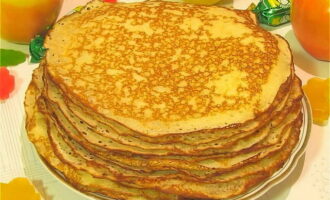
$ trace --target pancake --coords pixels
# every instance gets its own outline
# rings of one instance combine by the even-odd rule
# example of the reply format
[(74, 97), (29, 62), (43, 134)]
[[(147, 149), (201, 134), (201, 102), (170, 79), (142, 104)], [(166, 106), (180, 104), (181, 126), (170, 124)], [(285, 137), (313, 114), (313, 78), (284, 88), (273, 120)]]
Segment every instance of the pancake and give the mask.
[[(75, 133), (79, 135), (80, 135), (80, 137), (84, 138), (92, 144), (105, 148), (110, 147), (107, 149), (112, 150), (117, 150), (114, 148), (116, 148), (113, 141), (112, 140), (108, 140), (108, 138), (103, 138), (97, 135), (96, 136), (94, 139), (89, 136), (89, 134), (94, 134), (87, 130), (86, 128), (84, 131), (82, 131), (83, 134), (76, 132), (78, 131), (74, 129), (71, 124), (64, 119), (65, 118), (60, 112), (58, 108), (52, 108), (50, 110), (57, 114), (57, 118), (60, 116), (61, 119), (59, 120), (62, 125), (67, 131), (68, 132)], [(266, 127), (265, 128), (260, 131), (260, 134), (270, 129)], [(253, 134), (250, 138), (256, 139), (257, 134)], [(176, 153), (174, 151), (172, 152), (168, 152), (168, 154), (172, 153), (172, 154)], [(158, 152), (154, 151), (153, 150), (153, 154), (155, 154)], [(146, 148), (140, 145), (138, 146), (142, 148)], [(155, 145), (156, 146), (152, 149), (156, 149), (158, 147)], [(245, 137), (245, 139), (248, 139), (248, 137)], [(198, 149), (198, 147), (194, 147), (197, 149)], [(134, 153), (132, 150), (130, 152)], [(102, 141), (101, 143), (98, 141)], [(147, 152), (144, 154), (148, 154)], [(194, 148), (193, 145), (192, 148)], [(88, 135), (87, 137), (85, 136)]]
[[(116, 136), (116, 132), (111, 132), (109, 131), (111, 138), (107, 138), (97, 135), (93, 134), (90, 127), (87, 126), (84, 128), (85, 125), (81, 120), (73, 122), (74, 120), (70, 122), (76, 124), (75, 128), (85, 134), (81, 134), (82, 137), (89, 137), (86, 139), (96, 145), (101, 145), (103, 148), (105, 144), (109, 147), (115, 148), (114, 143), (118, 142), (123, 144), (123, 140), (119, 141), (117, 139), (124, 139), (124, 144), (129, 145), (138, 146), (143, 148), (147, 148), (145, 144), (150, 145), (151, 149), (167, 148), (173, 148), (169, 149), (173, 154), (177, 151), (181, 150), (184, 147), (193, 149), (196, 152), (202, 150), (205, 148), (210, 148), (210, 146), (214, 146), (211, 148), (218, 148), (225, 147), (233, 143), (239, 139), (250, 135), (255, 131), (239, 135), (235, 138), (230, 138), (226, 140), (217, 140), (210, 144), (210, 143), (202, 145), (199, 147), (190, 146), (179, 144), (171, 144), (167, 145), (157, 144), (149, 144), (143, 141), (139, 141), (137, 138), (131, 137), (127, 138), (118, 136)], [(73, 116), (66, 108), (65, 110), (65, 103), (59, 99), (61, 97), (51, 97), (51, 95), (47, 95), (51, 99), (62, 105), (62, 109), (66, 112), (66, 118), (69, 118)], [(68, 127), (73, 126), (66, 122), (63, 127)], [(135, 141), (139, 142), (138, 145), (133, 144)], [(59, 108), (55, 108), (56, 111), (59, 112)], [(113, 139), (115, 136), (115, 141), (110, 139)], [(102, 144), (98, 143), (102, 140)]]
[[(153, 138), (149, 138), (141, 136), (138, 136), (130, 131), (126, 131), (122, 133), (119, 132), (101, 122), (99, 122), (90, 117), (87, 120), (86, 117), (81, 117), (82, 115), (89, 116), (78, 111), (78, 116), (76, 116), (76, 111), (72, 111), (66, 104), (73, 105), (67, 99), (63, 99), (62, 95), (59, 91), (55, 89), (53, 83), (48, 83), (47, 88), (47, 95), (49, 99), (55, 102), (64, 113), (68, 119), (72, 124), (78, 124), (77, 128), (79, 129), (82, 125), (83, 126), (87, 127), (86, 131), (92, 131), (96, 132), (101, 135), (115, 140), (123, 144), (130, 145), (134, 145), (134, 141), (137, 140), (148, 145), (149, 142), (152, 147), (157, 148), (157, 145), (160, 145), (164, 148), (167, 146), (173, 146), (177, 144), (175, 143), (185, 144), (184, 147), (190, 147), (186, 145), (190, 145), (203, 144), (208, 143), (207, 145), (216, 147), (222, 145), (219, 143), (220, 139), (228, 138), (234, 136), (239, 139), (252, 133), (258, 128), (262, 127), (266, 122), (266, 117), (269, 118), (273, 117), (280, 110), (282, 110), (288, 97), (290, 93), (286, 92), (287, 93), (280, 105), (270, 114), (262, 116), (254, 121), (249, 123), (248, 124), (237, 129), (229, 128), (224, 131), (202, 132), (195, 132), (186, 136), (182, 135), (171, 135), (171, 137)], [(141, 144), (138, 146), (146, 146)], [(213, 145), (209, 143), (212, 142), (213, 142)], [(238, 133), (242, 133), (239, 136)], [(233, 142), (233, 139), (229, 140)], [(166, 145), (162, 145), (163, 144), (168, 144)]]
[[(110, 153), (104, 154), (100, 157), (104, 158), (110, 162), (113, 161), (117, 161), (117, 165), (118, 164), (126, 168), (133, 168), (135, 170), (146, 171), (142, 168), (146, 168), (150, 170), (162, 170), (166, 169), (169, 170), (173, 170), (173, 169), (187, 173), (191, 176), (195, 176), (196, 172), (190, 174), (188, 170), (207, 170), (207, 172), (200, 175), (200, 177), (210, 176), (212, 174), (225, 171), (229, 171), (239, 167), (248, 163), (254, 162), (271, 154), (281, 149), (288, 137), (288, 130), (295, 119), (295, 118), (299, 113), (301, 109), (296, 109), (295, 113), (291, 116), (292, 120), (281, 129), (279, 129), (269, 136), (268, 135), (268, 140), (255, 147), (253, 150), (245, 151), (241, 154), (233, 155), (219, 155), (218, 157), (206, 158), (197, 162), (193, 161), (185, 160), (181, 157), (174, 159), (159, 158), (149, 157), (146, 159), (139, 159), (135, 156), (129, 156), (118, 158), (119, 156), (114, 155)], [(85, 157), (91, 157), (92, 155), (85, 150), (82, 150), (82, 147), (75, 142), (67, 138), (66, 140), (69, 146), (74, 149), (78, 149), (84, 151)], [(62, 132), (61, 134), (64, 138), (69, 136)], [(58, 128), (59, 132), (62, 130)], [(123, 165), (122, 163), (126, 163)], [(140, 164), (137, 166), (135, 165)]]
[[(55, 105), (51, 105), (49, 110), (53, 112), (62, 123), (61, 125), (64, 129), (68, 130), (72, 130), (72, 132), (75, 132), (88, 141), (92, 144), (104, 148), (105, 150), (122, 151), (126, 151), (131, 153), (135, 153), (147, 155), (201, 155), (199, 154), (206, 155), (207, 153), (202, 152), (212, 149), (223, 149), (228, 147), (239, 140), (239, 139), (246, 138), (251, 134), (256, 140), (257, 136), (253, 131), (227, 139), (216, 141), (210, 144), (206, 143), (206, 144), (196, 146), (180, 144), (167, 145), (157, 144), (153, 145), (145, 143), (135, 139), (130, 140), (129, 144), (136, 143), (135, 145), (124, 145), (110, 138), (105, 137), (97, 134), (84, 127), (78, 126), (78, 130), (74, 128), (66, 118)], [(260, 140), (267, 134), (267, 130), (269, 130), (269, 127), (266, 127), (260, 131), (259, 136)]]
[[(237, 126), (267, 111), (274, 100), (279, 89), (291, 76), (291, 54), (287, 44), (283, 39), (260, 28), (245, 15), (226, 8), (194, 5), (169, 2), (149, 2), (125, 4), (106, 4), (96, 0), (91, 2), (85, 9), (61, 20), (50, 32), (45, 42), (45, 47), (49, 49), (46, 55), (47, 64), (46, 69), (50, 77), (71, 99), (75, 99), (106, 119), (116, 121), (125, 126), (147, 136), (155, 136), (232, 126)], [(146, 16), (136, 22), (136, 10), (140, 10), (138, 16)], [(193, 45), (204, 49), (189, 51), (184, 49), (194, 49)], [(99, 49), (107, 49), (106, 55)], [(82, 47), (84, 41), (91, 41)], [(99, 22), (103, 26), (96, 26)], [(105, 41), (105, 35), (109, 36)]]
[[(296, 95), (292, 95), (292, 96), (299, 96), (296, 94)], [(298, 81), (295, 81), (298, 82)], [(300, 91), (298, 90), (298, 91)], [(296, 79), (297, 80), (297, 79)], [(297, 110), (297, 109), (296, 109)], [(298, 110), (299, 111), (299, 110)], [(205, 162), (205, 161), (204, 161)]]
[[(279, 136), (275, 137), (277, 136), (272, 136), (277, 134), (270, 134), (269, 138), (270, 138), (268, 143), (268, 145), (269, 147), (270, 144), (269, 143), (271, 143), (273, 142), (271, 142), (272, 138), (279, 138)], [(300, 109), (300, 107), (298, 107), (294, 110), (297, 110), (294, 112), (292, 113), (294, 114), (296, 112), (297, 113)], [(207, 161), (205, 162), (204, 160), (204, 163), (210, 162), (211, 161)], [(290, 120), (286, 120), (286, 122), (290, 122)], [(280, 134), (281, 130), (280, 128), (278, 132), (279, 132)], [(233, 160), (235, 160), (235, 158), (230, 158)], [(285, 125), (281, 126), (284, 127), (284, 126)], [(294, 116), (296, 115), (294, 115), (292, 115)], [(273, 144), (274, 143), (275, 143), (274, 141)], [(265, 146), (267, 146), (266, 144)], [(253, 151), (252, 153), (254, 153)], [(251, 157), (253, 157), (252, 155)], [(259, 150), (260, 152), (260, 149)], [(228, 160), (227, 161), (228, 163)]]
[[(88, 160), (83, 158), (67, 145), (54, 126), (50, 123), (50, 129), (49, 136), (54, 148), (55, 152), (62, 161), (70, 164), (77, 169), (85, 170), (97, 177), (106, 177), (113, 180), (120, 181), (124, 184), (130, 184), (135, 183), (137, 186), (157, 189), (162, 188), (161, 191), (167, 191), (163, 186), (165, 185), (170, 188), (176, 188), (182, 185), (193, 185), (197, 184), (205, 195), (214, 195), (206, 192), (213, 186), (217, 187), (221, 185), (224, 187), (222, 183), (226, 183), (226, 187), (232, 188), (231, 185), (235, 185), (238, 179), (242, 184), (240, 187), (244, 186), (245, 187), (252, 181), (261, 174), (261, 171), (266, 172), (274, 170), (273, 167), (279, 165), (278, 163), (283, 163), (283, 160), (277, 159), (273, 159), (270, 157), (266, 157), (266, 161), (262, 160), (252, 165), (248, 165), (248, 171), (244, 168), (227, 174), (212, 177), (205, 180), (196, 180), (195, 182), (187, 181), (193, 178), (188, 176), (183, 176), (174, 171), (162, 171), (148, 174), (131, 171), (112, 164), (108, 161), (107, 163), (96, 157), (92, 157)], [(178, 190), (176, 194), (183, 195), (187, 192), (187, 188), (183, 188), (182, 190)], [(282, 158), (285, 154), (290, 155), (287, 151), (280, 151), (277, 155)], [(291, 151), (295, 144), (291, 145), (288, 151), (290, 151)], [(229, 194), (234, 193), (237, 191), (226, 191)], [(248, 172), (248, 174), (241, 174), (241, 171)], [(298, 131), (294, 129), (296, 133), (292, 133), (296, 136)], [(207, 183), (214, 183), (214, 185), (204, 184)], [(301, 124), (301, 114), (299, 118)], [(255, 175), (252, 178), (251, 174)], [(235, 177), (227, 175), (230, 174)], [(201, 197), (197, 195), (194, 197)], [(227, 177), (225, 179), (221, 177)], [(216, 198), (222, 198), (221, 196)]]
[[(282, 136), (286, 126), (292, 122), (300, 111), (301, 106), (297, 105), (293, 110), (291, 115), (289, 115), (283, 124), (277, 128), (274, 127), (273, 129), (264, 141), (250, 149), (244, 149), (243, 152), (247, 152), (248, 154), (244, 156), (232, 153), (213, 156), (208, 157), (203, 157), (197, 162), (190, 156), (188, 157), (178, 156), (174, 158), (168, 157), (162, 157), (158, 159), (152, 156), (144, 157), (137, 159), (139, 157), (138, 155), (126, 156), (120, 158), (120, 156), (115, 154), (109, 153), (109, 151), (105, 151), (104, 153), (100, 153), (102, 149), (94, 149), (87, 145), (87, 149), (90, 151), (106, 160), (110, 160), (120, 162), (124, 162), (129, 165), (137, 167), (141, 167), (141, 171), (143, 168), (152, 169), (163, 169), (165, 168), (170, 169), (174, 167), (177, 169), (181, 167), (184, 169), (203, 169), (201, 165), (197, 167), (195, 166), (200, 162), (206, 163), (211, 162), (219, 162), (217, 167), (212, 168), (220, 168), (220, 170), (225, 170), (224, 165), (230, 166), (231, 163), (237, 161), (233, 165), (240, 166), (236, 163), (243, 159), (251, 157), (261, 152), (263, 152), (265, 156), (267, 152), (263, 148), (267, 147), (270, 150), (275, 149), (271, 147), (277, 146), (274, 148), (277, 149), (282, 146), (274, 145), (276, 144), (284, 141), (286, 137)], [(58, 127), (59, 131), (62, 132), (62, 135), (68, 135), (82, 144), (84, 143), (78, 135), (78, 137), (69, 132), (64, 132), (62, 127)], [(244, 164), (244, 162), (241, 162), (240, 165)], [(194, 161), (191, 163), (187, 162), (189, 161)], [(208, 168), (204, 167), (204, 170)]]
[(47, 135), (47, 127), (46, 120), (43, 114), (39, 112), (35, 102), (40, 92), (38, 90), (37, 86), (33, 84), (30, 84), (26, 93), (25, 101), (25, 105), (27, 120), (26, 128), (29, 139), (34, 143), (37, 149), (39, 154), (44, 158), (49, 165), (55, 168), (63, 173), (63, 174), (70, 183), (80, 189), (86, 191), (91, 191), (121, 199), (123, 198), (128, 199), (156, 199), (154, 200), (163, 199), (177, 199), (177, 196), (174, 195), (161, 193), (153, 190), (141, 190), (134, 188), (125, 186), (109, 180), (103, 179), (95, 178), (89, 174), (83, 171), (74, 169), (67, 164), (60, 161), (52, 149), (51, 144)]
[(288, 161), (299, 139), (302, 122), (302, 97), (301, 82), (295, 74), (290, 49), (287, 42), (280, 36), (271, 34), (258, 26), (256, 18), (252, 12), (212, 6), (205, 6), (159, 1), (151, 1), (125, 4), (121, 3), (111, 4), (98, 0), (92, 0), (80, 11), (67, 16), (56, 23), (45, 39), (46, 55), (34, 73), (25, 100), (27, 134), (46, 164), (53, 170), (61, 173), (72, 186), (90, 195), (97, 193), (116, 199), (225, 199), (241, 195), (251, 190), (255, 186), (265, 182)]
[[(237, 135), (233, 138), (229, 138), (226, 140), (217, 140), (212, 143), (209, 143), (202, 145), (198, 148), (190, 146), (179, 144), (174, 143), (165, 145), (161, 144), (148, 143), (138, 140), (141, 138), (130, 137), (126, 137), (115, 134), (118, 134), (110, 129), (105, 129), (102, 133), (98, 132), (101, 136), (96, 135), (94, 139), (87, 139), (94, 142), (94, 144), (99, 145), (98, 141), (103, 141), (102, 146), (106, 144), (110, 147), (113, 143), (113, 140), (107, 140), (109, 138), (114, 140), (122, 144), (137, 146), (148, 149), (166, 148), (174, 152), (183, 148), (195, 148), (194, 151), (199, 151), (204, 149), (202, 148), (208, 148), (209, 146), (213, 146), (213, 148), (225, 147), (225, 146), (233, 143), (239, 139), (251, 135), (255, 131), (251, 131), (243, 134)], [(59, 104), (60, 110), (64, 111), (66, 118), (70, 118), (71, 120), (69, 120), (71, 124), (75, 125), (75, 128), (84, 133), (81, 137), (87, 137), (84, 135), (93, 135), (92, 129), (93, 128), (84, 123), (84, 121), (78, 119), (71, 119), (75, 116), (66, 108), (64, 101), (59, 99), (61, 97), (53, 97), (57, 94), (51, 94), (47, 96)], [(68, 122), (63, 127), (69, 127)], [(135, 140), (139, 144), (134, 145)], [(59, 108), (54, 109), (59, 112)], [(101, 134), (107, 132), (107, 135)], [(149, 145), (146, 147), (144, 146)]]

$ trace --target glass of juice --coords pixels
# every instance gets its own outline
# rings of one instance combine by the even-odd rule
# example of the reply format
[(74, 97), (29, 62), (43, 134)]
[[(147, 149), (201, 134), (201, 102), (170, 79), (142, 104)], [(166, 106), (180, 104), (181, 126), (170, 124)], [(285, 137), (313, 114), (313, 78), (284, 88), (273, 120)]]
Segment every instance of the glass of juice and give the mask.
[(48, 27), (52, 25), (56, 20), (60, 11), (63, 1), (64, 0), (1, 0), (1, 7), (0, 5), (1, 13), (0, 19), (1, 29), (1, 38), (11, 42), (19, 43), (24, 44), (28, 44), (35, 35), (44, 33)]

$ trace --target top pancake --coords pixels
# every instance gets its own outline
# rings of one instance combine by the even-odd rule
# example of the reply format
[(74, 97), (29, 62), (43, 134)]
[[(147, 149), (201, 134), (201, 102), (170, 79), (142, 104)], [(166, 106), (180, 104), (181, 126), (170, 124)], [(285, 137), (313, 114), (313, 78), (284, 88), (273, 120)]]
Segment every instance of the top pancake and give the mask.
[(175, 133), (182, 133), (208, 129), (221, 128), (246, 122), (267, 111), (273, 102), (280, 87), (290, 78), (292, 65), (289, 47), (283, 39), (258, 27), (248, 11), (237, 11), (224, 8), (166, 2), (150, 1), (142, 3), (111, 4), (96, 0), (90, 3), (81, 11), (66, 17), (56, 24), (46, 39), (45, 46), (48, 50), (46, 56), (46, 69), (51, 79), (71, 98), (75, 99), (104, 117), (118, 122), (138, 132), (151, 136), (157, 136)]

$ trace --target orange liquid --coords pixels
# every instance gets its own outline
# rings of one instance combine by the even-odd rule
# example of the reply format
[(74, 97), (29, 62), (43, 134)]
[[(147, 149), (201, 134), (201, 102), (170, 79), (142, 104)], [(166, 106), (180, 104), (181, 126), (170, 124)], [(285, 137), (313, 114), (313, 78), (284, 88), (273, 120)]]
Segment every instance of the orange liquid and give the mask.
[(45, 1), (41, 1), (37, 4), (25, 6), (21, 6), (9, 3), (10, 2), (1, 1), (1, 37), (9, 41), (19, 43), (29, 43), (30, 41), (35, 35), (43, 33), (46, 30), (47, 26), (52, 25), (55, 21), (59, 13), (62, 4), (62, 0), (49, 0)]

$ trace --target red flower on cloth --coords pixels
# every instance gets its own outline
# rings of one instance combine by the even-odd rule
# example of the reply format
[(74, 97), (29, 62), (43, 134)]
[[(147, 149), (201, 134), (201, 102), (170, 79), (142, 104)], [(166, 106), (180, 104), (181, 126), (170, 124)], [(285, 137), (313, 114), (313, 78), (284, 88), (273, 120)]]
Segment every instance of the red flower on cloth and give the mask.
[(0, 100), (4, 100), (9, 98), (10, 93), (14, 90), (15, 84), (15, 80), (14, 76), (11, 75), (7, 69), (8, 68), (2, 67), (0, 67)]

